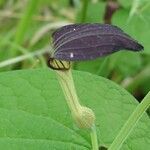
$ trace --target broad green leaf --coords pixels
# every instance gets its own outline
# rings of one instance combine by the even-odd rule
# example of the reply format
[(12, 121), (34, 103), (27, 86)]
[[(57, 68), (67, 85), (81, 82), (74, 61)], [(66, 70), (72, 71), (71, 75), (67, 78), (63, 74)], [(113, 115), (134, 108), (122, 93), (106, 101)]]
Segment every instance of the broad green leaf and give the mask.
[(126, 32), (129, 34), (137, 40), (144, 46), (144, 50), (143, 53), (147, 53), (150, 54), (150, 46), (149, 41), (150, 29), (149, 31), (150, 24), (150, 20), (149, 16), (150, 14), (149, 9), (150, 7), (146, 7), (146, 8), (141, 9), (141, 13), (140, 11), (135, 14), (129, 21), (129, 10), (125, 9), (121, 9), (114, 14), (113, 19), (113, 24), (114, 24), (120, 27)]
[[(54, 72), (48, 69), (40, 69), (38, 70), (27, 70), (2, 73), (0, 75), (0, 145), (0, 149), (11, 150), (18, 150), (22, 149), (35, 150), (47, 150), (51, 149), (62, 150), (91, 150), (90, 137), (88, 131), (80, 131), (72, 122), (71, 116), (65, 101), (63, 93), (59, 85)], [(107, 146), (111, 144), (113, 140), (138, 103), (129, 93), (109, 80), (87, 73), (74, 71), (73, 74), (77, 90), (81, 103), (93, 109), (96, 115), (96, 124), (100, 146), (103, 145)], [(149, 149), (150, 139), (150, 121), (148, 115), (145, 114), (138, 123), (121, 149), (122, 150), (138, 150)]]

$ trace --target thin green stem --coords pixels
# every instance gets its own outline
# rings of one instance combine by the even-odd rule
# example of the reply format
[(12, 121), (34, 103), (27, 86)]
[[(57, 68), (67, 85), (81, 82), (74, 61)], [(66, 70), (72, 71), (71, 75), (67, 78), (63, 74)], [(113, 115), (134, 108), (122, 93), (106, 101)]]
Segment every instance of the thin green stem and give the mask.
[(137, 11), (140, 4), (140, 0), (133, 0), (133, 2), (129, 15), (129, 19), (128, 17), (129, 21)]
[(140, 9), (140, 13), (141, 13), (145, 10), (148, 9), (149, 5), (150, 7), (150, 1), (148, 2), (147, 0), (147, 3)]
[[(40, 1), (41, 0), (29, 0), (29, 1), (26, 8), (24, 12), (24, 14), (22, 18), (19, 22), (17, 26), (17, 29), (14, 41), (15, 44), (21, 45), (23, 43), (24, 37), (32, 20), (32, 18), (35, 12), (38, 7), (38, 5)], [(10, 55), (13, 56), (14, 56), (19, 52), (17, 52), (15, 47), (12, 46)]]
[(33, 58), (37, 56), (39, 56), (49, 51), (49, 49), (47, 48), (39, 50), (38, 50), (34, 52), (23, 55), (13, 58), (0, 62), (0, 68), (7, 67), (5, 66), (9, 67), (7, 66), (12, 65), (18, 63), (27, 59)]
[(145, 111), (149, 108), (150, 104), (150, 92), (149, 92), (142, 101), (136, 108), (127, 121), (122, 128), (119, 133), (116, 137), (112, 144), (110, 146), (108, 150), (119, 150), (124, 142), (127, 138), (130, 133), (137, 123), (140, 118), (141, 118)]
[(83, 0), (82, 6), (81, 17), (81, 22), (80, 20), (81, 23), (85, 22), (87, 13), (88, 3), (89, 0)]
[(91, 134), (90, 132), (92, 145), (92, 150), (98, 150), (98, 145), (97, 134), (95, 125), (93, 125), (93, 127), (91, 129)]

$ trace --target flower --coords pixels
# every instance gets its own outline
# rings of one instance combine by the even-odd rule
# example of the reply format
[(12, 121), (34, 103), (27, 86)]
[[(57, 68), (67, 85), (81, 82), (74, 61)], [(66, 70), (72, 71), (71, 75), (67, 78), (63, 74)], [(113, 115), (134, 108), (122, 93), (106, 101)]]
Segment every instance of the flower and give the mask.
[(87, 60), (91, 60), (111, 54), (118, 51), (123, 50), (138, 51), (143, 50), (144, 47), (118, 27), (116, 26), (111, 25), (107, 24), (91, 23), (87, 23), (85, 24), (73, 24), (64, 26), (55, 31), (52, 36), (53, 38), (53, 46), (54, 50), (52, 56), (55, 59), (65, 61), (76, 61)]

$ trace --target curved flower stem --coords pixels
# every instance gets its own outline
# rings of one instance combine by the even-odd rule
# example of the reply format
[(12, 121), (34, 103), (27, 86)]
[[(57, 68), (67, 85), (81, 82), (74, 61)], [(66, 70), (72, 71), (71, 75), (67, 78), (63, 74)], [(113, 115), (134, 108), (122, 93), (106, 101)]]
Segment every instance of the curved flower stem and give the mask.
[(60, 70), (56, 71), (57, 76), (60, 84), (62, 88), (67, 103), (71, 112), (72, 116), (76, 123), (79, 128), (88, 129), (90, 130), (91, 139), (92, 143), (92, 150), (98, 150), (98, 146), (96, 130), (94, 123), (95, 119), (95, 116), (92, 110), (91, 109), (84, 106), (81, 106), (79, 102), (79, 99), (76, 93), (76, 88), (75, 90), (74, 82), (72, 76), (70, 68), (69, 70), (62, 71)]
[(69, 108), (73, 114), (74, 115), (79, 111), (81, 106), (79, 102), (78, 97), (76, 93), (76, 91), (74, 85), (73, 79), (72, 77), (71, 70), (66, 70), (68, 71), (56, 71), (59, 82), (62, 88), (63, 92), (65, 96), (65, 98), (69, 107)]
[(147, 109), (150, 105), (150, 92), (149, 92), (142, 101), (136, 108), (127, 121), (124, 125), (119, 133), (113, 142), (110, 146), (108, 150), (119, 150), (124, 142), (127, 138), (130, 133), (137, 123), (138, 121), (142, 116)]
[(92, 145), (92, 150), (98, 150), (98, 146), (97, 135), (96, 128), (94, 124), (92, 128), (91, 126), (91, 134), (90, 132)]

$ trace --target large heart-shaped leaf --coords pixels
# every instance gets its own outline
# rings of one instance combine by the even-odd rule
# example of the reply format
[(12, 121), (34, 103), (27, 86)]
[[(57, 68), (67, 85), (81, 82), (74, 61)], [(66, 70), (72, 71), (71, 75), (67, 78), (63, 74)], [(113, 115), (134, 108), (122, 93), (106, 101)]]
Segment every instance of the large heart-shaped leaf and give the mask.
[[(50, 150), (48, 149), (57, 150), (73, 150), (71, 149), (80, 150), (90, 150), (91, 148), (90, 139), (88, 131), (80, 131), (72, 122), (71, 116), (65, 101), (64, 96), (53, 71), (45, 69), (41, 69), (39, 70), (29, 70), (10, 72), (0, 74), (0, 145), (0, 149), (11, 150), (18, 150), (22, 149), (35, 150)], [(134, 98), (126, 91), (117, 85), (106, 79), (86, 73), (76, 71), (73, 74), (77, 91), (81, 101), (81, 103), (93, 109), (96, 115), (96, 123), (99, 141), (99, 145), (109, 146), (123, 125), (137, 105), (138, 104)], [(129, 137), (123, 145), (122, 150), (143, 150), (149, 148), (150, 140), (150, 121), (147, 115), (145, 113), (144, 115), (132, 132)]]

